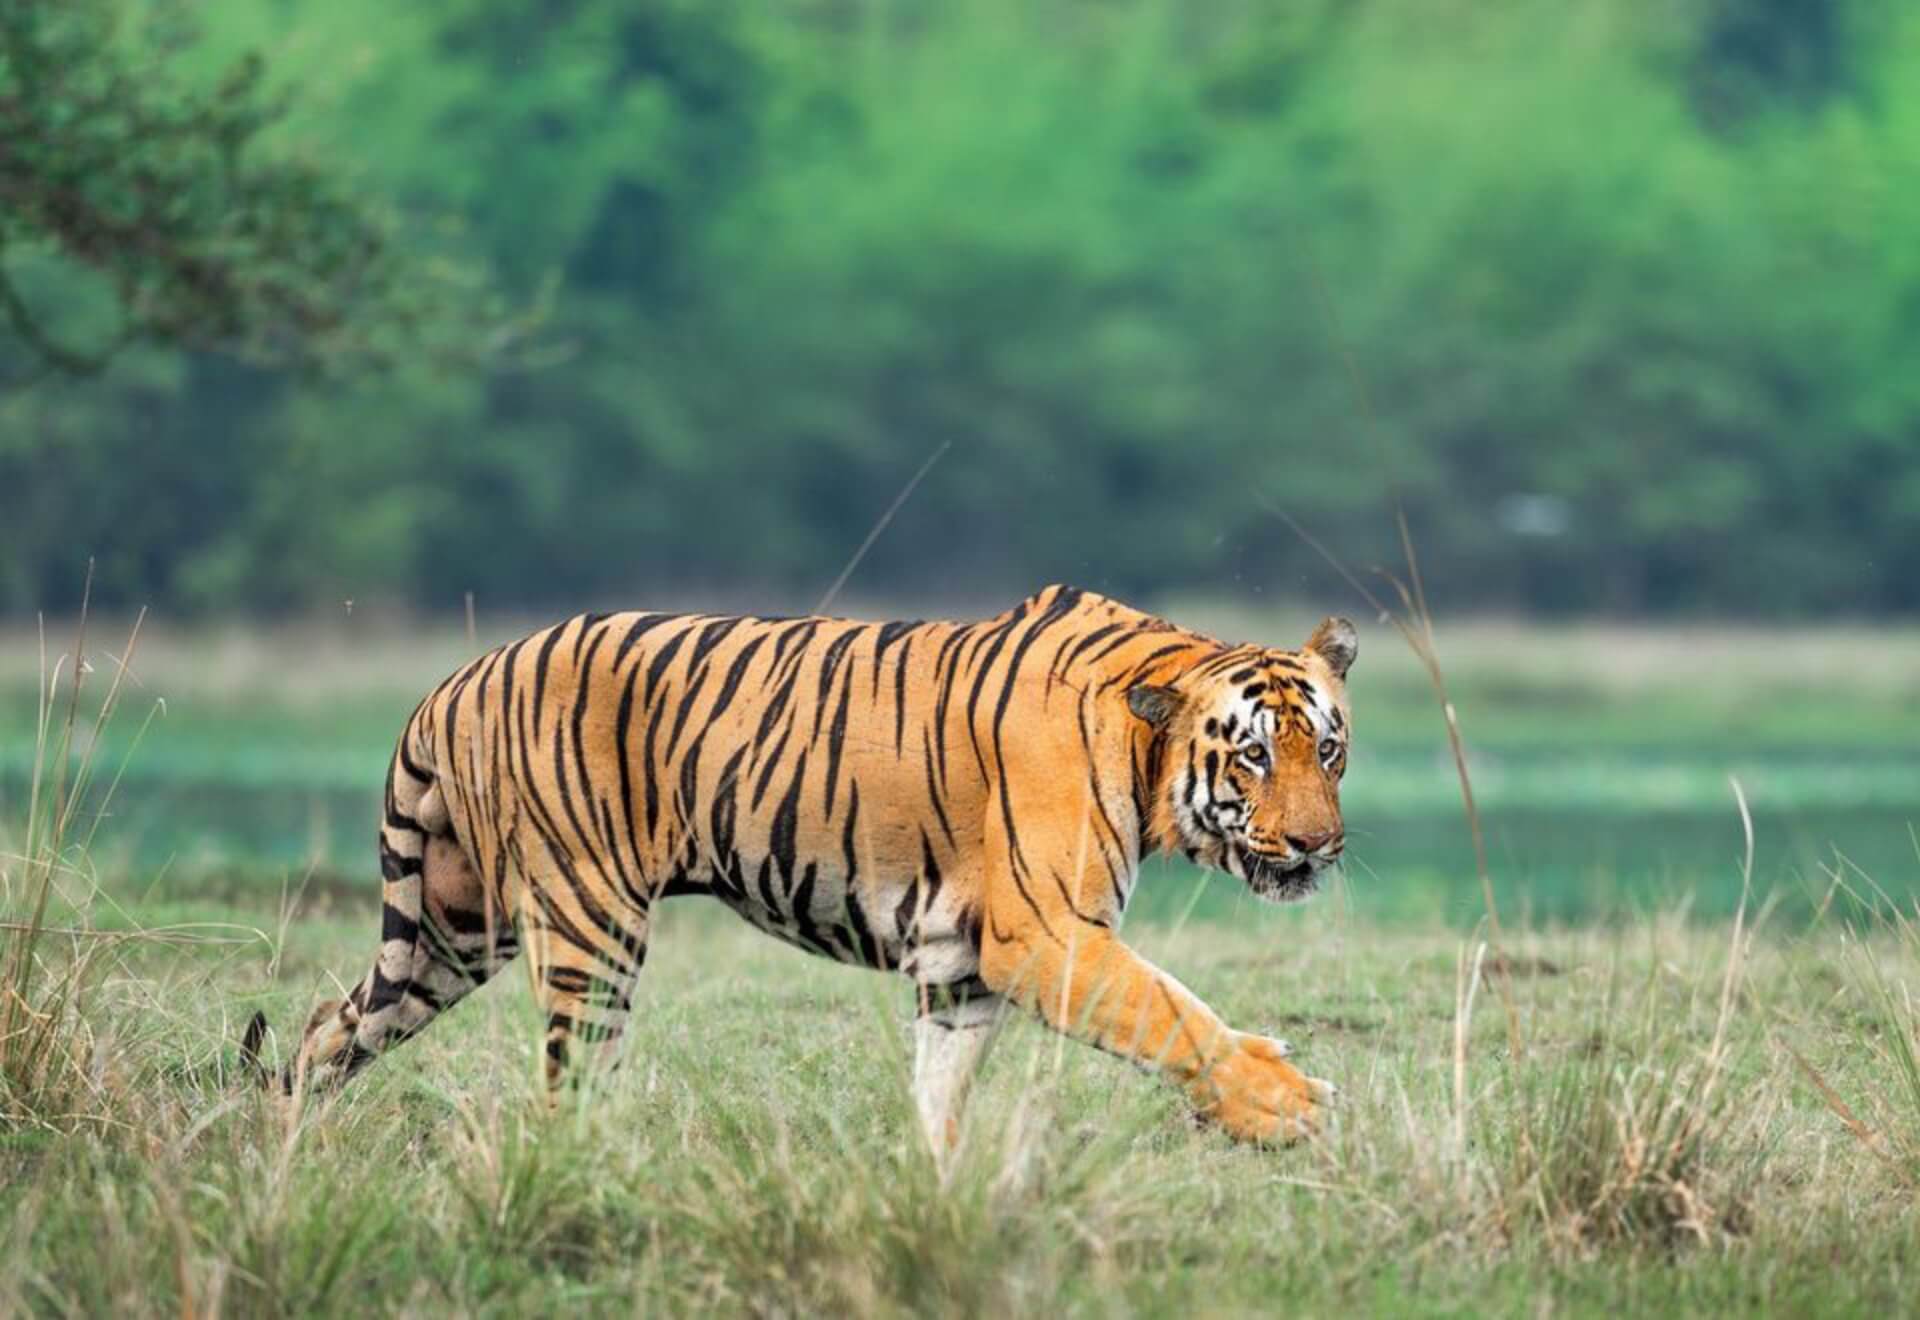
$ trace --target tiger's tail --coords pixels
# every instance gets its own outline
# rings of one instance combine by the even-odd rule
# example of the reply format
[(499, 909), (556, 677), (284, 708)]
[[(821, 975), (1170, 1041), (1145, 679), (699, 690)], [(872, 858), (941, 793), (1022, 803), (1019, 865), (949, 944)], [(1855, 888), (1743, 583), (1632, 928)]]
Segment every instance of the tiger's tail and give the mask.
[(261, 1056), (261, 1049), (269, 1029), (268, 1019), (263, 1011), (256, 1010), (248, 1022), (239, 1044), (240, 1060), (243, 1070), (260, 1088), (265, 1089), (271, 1085), (273, 1075)]
[[(428, 838), (448, 831), (449, 819), (432, 762), (431, 744), (423, 734), (417, 711), (398, 744), (388, 774), (378, 846), (382, 883), (381, 946), (372, 967), (344, 999), (322, 1002), (308, 1020), (296, 1055), (278, 1073), (279, 1090), (289, 1095), (299, 1083), (334, 1084), (358, 1070), (387, 1044), (411, 1034), (423, 1023), (410, 1020), (409, 1012), (421, 933)], [(264, 1013), (255, 1012), (240, 1042), (241, 1064), (264, 1087), (271, 1087), (276, 1077), (260, 1054), (269, 1027)]]

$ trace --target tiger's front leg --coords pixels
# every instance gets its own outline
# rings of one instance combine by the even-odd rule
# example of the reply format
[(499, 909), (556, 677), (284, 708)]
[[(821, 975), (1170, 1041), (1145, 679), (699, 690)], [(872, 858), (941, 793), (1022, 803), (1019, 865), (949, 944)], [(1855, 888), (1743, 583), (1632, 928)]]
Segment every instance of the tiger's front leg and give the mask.
[(1259, 1142), (1292, 1142), (1317, 1130), (1335, 1088), (1303, 1074), (1288, 1061), (1285, 1042), (1233, 1030), (1184, 986), (1127, 947), (1105, 926), (1056, 916), (1046, 931), (1035, 921), (1003, 924), (990, 920), (982, 949), (981, 975), (989, 987), (1031, 1008), (1056, 1029), (1164, 1073), (1184, 1089), (1198, 1114), (1238, 1139)]
[(921, 1124), (943, 1183), (950, 1174), (959, 1145), (964, 1107), (975, 1075), (999, 1028), (1005, 1003), (975, 976), (957, 985), (919, 986), (919, 1010), (915, 1025), (914, 1098)]

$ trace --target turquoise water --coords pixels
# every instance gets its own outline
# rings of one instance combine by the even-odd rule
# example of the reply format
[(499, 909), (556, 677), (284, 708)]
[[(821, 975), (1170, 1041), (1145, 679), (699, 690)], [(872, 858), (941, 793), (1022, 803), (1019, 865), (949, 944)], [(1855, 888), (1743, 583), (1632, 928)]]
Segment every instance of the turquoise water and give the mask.
[[(1815, 912), (1839, 876), (1849, 888), (1910, 901), (1920, 894), (1920, 759), (1898, 753), (1796, 748), (1791, 757), (1697, 753), (1666, 747), (1575, 756), (1495, 748), (1474, 757), (1490, 865), (1502, 911), (1510, 920), (1587, 921), (1684, 906), (1703, 918), (1729, 913), (1740, 898), (1742, 826), (1727, 776), (1738, 775), (1751, 803), (1755, 837), (1754, 892), (1779, 904), (1786, 920)], [(119, 785), (95, 836), (94, 864), (115, 892), (170, 896), (273, 894), (306, 878), (343, 897), (376, 890), (373, 840), (386, 748), (328, 749), (318, 756), (264, 736), (236, 737), (222, 757), (190, 741), (182, 757), (144, 746)], [(1452, 763), (1423, 752), (1356, 758), (1346, 797), (1348, 862), (1338, 899), (1360, 917), (1472, 924), (1484, 907)], [(1230, 917), (1244, 901), (1237, 882), (1219, 877), (1203, 885), (1185, 863), (1154, 862), (1139, 892), (1135, 919)], [(0, 775), (0, 810), (17, 819), (27, 783), (18, 769)]]

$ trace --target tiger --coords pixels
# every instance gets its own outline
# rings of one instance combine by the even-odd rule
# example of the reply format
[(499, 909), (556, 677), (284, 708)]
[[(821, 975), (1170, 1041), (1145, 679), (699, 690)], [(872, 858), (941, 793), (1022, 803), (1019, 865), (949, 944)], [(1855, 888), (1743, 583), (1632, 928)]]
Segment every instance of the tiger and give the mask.
[[(550, 1101), (587, 1060), (612, 1061), (629, 1017), (656, 904), (680, 894), (716, 898), (763, 931), (813, 954), (903, 975), (915, 984), (912, 1104), (936, 1163), (953, 1157), (971, 1080), (1008, 1008), (1163, 1075), (1184, 1091), (1195, 1116), (1246, 1142), (1285, 1144), (1319, 1131), (1336, 1088), (1297, 1069), (1286, 1041), (1231, 1028), (1192, 991), (1127, 947), (1118, 930), (1145, 857), (1164, 852), (1239, 878), (1260, 899), (1286, 903), (1313, 895), (1345, 847), (1339, 796), (1352, 730), (1345, 682), (1358, 650), (1352, 623), (1329, 616), (1297, 651), (1219, 642), (1093, 592), (1056, 584), (983, 621), (941, 622), (661, 613), (585, 613), (487, 653), (446, 678), (411, 714), (389, 765), (378, 844), (382, 886), (381, 940), (373, 965), (345, 997), (318, 1005), (277, 1081), (285, 1096), (335, 1088), (474, 991), (524, 950), (544, 1022), (544, 1075)], [(246, 1049), (257, 1064), (264, 1019), (256, 1016)]]

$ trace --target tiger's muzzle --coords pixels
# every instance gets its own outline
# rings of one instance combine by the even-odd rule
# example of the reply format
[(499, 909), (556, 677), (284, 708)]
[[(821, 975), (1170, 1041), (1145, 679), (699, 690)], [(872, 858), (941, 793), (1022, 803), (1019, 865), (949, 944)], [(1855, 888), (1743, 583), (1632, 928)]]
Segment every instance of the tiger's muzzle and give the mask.
[(1319, 891), (1321, 873), (1333, 864), (1333, 857), (1296, 851), (1285, 855), (1243, 847), (1244, 878), (1257, 897), (1274, 902), (1295, 902), (1304, 900)]

